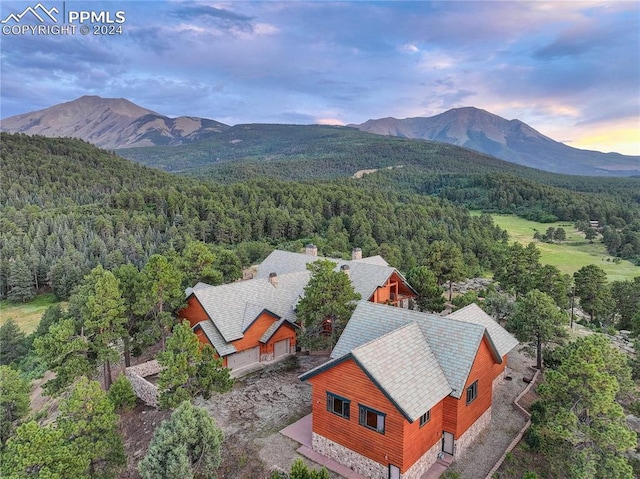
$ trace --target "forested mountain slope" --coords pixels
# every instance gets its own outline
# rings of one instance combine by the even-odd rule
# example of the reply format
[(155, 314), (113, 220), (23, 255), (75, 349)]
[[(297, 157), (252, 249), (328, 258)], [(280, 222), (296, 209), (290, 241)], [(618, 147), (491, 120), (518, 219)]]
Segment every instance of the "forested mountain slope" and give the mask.
[(257, 177), (293, 180), (322, 179), (353, 176), (358, 171), (379, 169), (384, 171), (363, 177), (362, 182), (392, 190), (442, 196), (470, 208), (516, 214), (529, 219), (546, 222), (559, 220), (571, 222), (597, 220), (603, 227), (602, 238), (611, 254), (640, 263), (640, 177), (625, 178), (574, 176), (550, 173), (510, 163), (457, 146), (428, 141), (412, 140), (367, 134), (345, 127), (276, 125), (237, 125), (212, 139), (172, 148), (149, 148), (121, 151), (127, 156), (137, 161), (197, 178), (210, 178), (222, 182), (244, 181)]
[(446, 200), (429, 196), (396, 192), (389, 189), (373, 190), (366, 184), (353, 180), (298, 182), (258, 180), (226, 185), (178, 177), (137, 165), (79, 140), (32, 137), (2, 133), (0, 205), (3, 213), (0, 219), (0, 292), (3, 296), (16, 282), (32, 288), (51, 287), (60, 298), (67, 297), (78, 280), (98, 263), (109, 269), (128, 262), (141, 266), (153, 252), (181, 251), (190, 239), (215, 243), (237, 255), (240, 262), (248, 265), (260, 252), (276, 246), (295, 249), (312, 240), (324, 255), (347, 255), (353, 247), (361, 247), (366, 255), (381, 254), (391, 263), (405, 270), (421, 261), (429, 244), (438, 238), (459, 246), (471, 274), (491, 268), (492, 250), (499, 249), (506, 236), (487, 216), (471, 217), (467, 211)]
[(299, 125), (247, 124), (234, 126), (213, 137), (190, 143), (169, 148), (157, 147), (122, 149), (117, 152), (123, 156), (139, 163), (173, 172), (190, 173), (206, 176), (209, 168), (225, 163), (235, 163), (239, 160), (249, 160), (266, 163), (258, 168), (267, 173), (271, 170), (270, 163), (287, 161), (296, 163), (296, 168), (290, 167), (286, 173), (289, 179), (305, 179), (311, 177), (327, 178), (353, 175), (357, 170), (411, 164), (445, 173), (507, 171), (524, 175), (536, 174), (536, 170), (524, 167), (460, 147), (431, 141), (386, 137), (360, 131), (354, 128), (323, 125)]

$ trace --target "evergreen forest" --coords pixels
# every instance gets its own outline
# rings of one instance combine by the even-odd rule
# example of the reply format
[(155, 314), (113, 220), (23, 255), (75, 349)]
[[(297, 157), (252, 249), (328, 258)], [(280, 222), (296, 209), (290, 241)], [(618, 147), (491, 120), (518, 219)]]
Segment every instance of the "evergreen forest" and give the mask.
[[(640, 412), (637, 390), (640, 362), (610, 347), (609, 340), (598, 334), (567, 343), (566, 332), (576, 301), (585, 316), (580, 321), (594, 331), (611, 333), (626, 329), (640, 349), (640, 274), (633, 280), (608, 283), (606, 274), (594, 264), (581, 268), (572, 278), (550, 265), (542, 265), (536, 244), (513, 243), (487, 212), (508, 212), (541, 222), (568, 221), (605, 244), (612, 255), (640, 263), (640, 178), (565, 177), (520, 167), (450, 145), (375, 136), (366, 142), (349, 128), (291, 127), (288, 142), (269, 135), (269, 125), (258, 128), (263, 140), (227, 143), (227, 150), (243, 145), (234, 158), (189, 166), (178, 161), (193, 161), (189, 148), (207, 158), (203, 144), (167, 149), (176, 161), (168, 173), (151, 153), (152, 168), (98, 148), (82, 140), (1, 133), (0, 220), (0, 299), (21, 303), (47, 291), (69, 304), (51, 306), (29, 337), (10, 319), (0, 326), (0, 451), (3, 475), (16, 478), (36, 469), (42, 477), (116, 477), (127, 465), (117, 417), (135, 406), (135, 393), (123, 375), (113, 381), (111, 365), (121, 361), (127, 366), (151, 346), (163, 348), (156, 357), (164, 369), (158, 377), (160, 407), (174, 411), (156, 429), (145, 457), (135, 465), (141, 477), (190, 477), (215, 477), (218, 467), (240, 467), (207, 411), (193, 406), (189, 400), (231, 390), (234, 382), (211, 347), (201, 347), (189, 324), (179, 324), (174, 313), (184, 306), (184, 290), (199, 281), (217, 285), (242, 278), (244, 268), (261, 261), (275, 248), (299, 252), (307, 242), (315, 244), (321, 256), (350, 258), (352, 248), (361, 248), (364, 256), (381, 255), (415, 285), (417, 310), (442, 312), (446, 297), (454, 309), (476, 301), (536, 353), (537, 369), (547, 369), (532, 408), (532, 427), (525, 437), (527, 452), (544, 455), (544, 465), (551, 473), (580, 478), (638, 477), (640, 462), (627, 453), (637, 446), (637, 437), (624, 423), (624, 414)], [(48, 370), (56, 374), (42, 386), (48, 395), (61, 396), (60, 413), (53, 424), (44, 425), (28, 414), (30, 381)], [(495, 283), (482, 292), (470, 291), (452, 298), (452, 282), (479, 276), (492, 276)], [(327, 264), (315, 263), (321, 287), (334, 272), (344, 283), (346, 277)], [(313, 298), (323, 297), (309, 289), (299, 307), (301, 316), (318, 310)], [(578, 456), (564, 454), (576, 445), (581, 452)], [(363, 169), (376, 170), (358, 178), (353, 174)], [(596, 234), (588, 221), (599, 221)], [(101, 373), (103, 385), (91, 380)], [(518, 477), (539, 477), (530, 471)], [(470, 208), (486, 212), (471, 215)]]

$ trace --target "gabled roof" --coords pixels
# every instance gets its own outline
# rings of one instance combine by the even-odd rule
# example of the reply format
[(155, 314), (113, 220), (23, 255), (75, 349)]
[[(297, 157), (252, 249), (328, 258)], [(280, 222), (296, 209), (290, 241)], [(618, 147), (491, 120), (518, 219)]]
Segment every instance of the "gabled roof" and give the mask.
[(197, 299), (211, 320), (198, 323), (221, 356), (235, 351), (232, 345), (226, 344), (243, 337), (244, 333), (261, 312), (266, 310), (275, 316), (274, 323), (282, 320), (294, 323), (296, 319), (294, 308), (309, 278), (309, 273), (305, 272), (278, 275), (276, 286), (268, 279), (262, 278), (216, 286), (199, 283), (195, 287), (187, 289), (187, 294)]
[(412, 322), (373, 341), (358, 347), (348, 354), (324, 364), (299, 377), (305, 381), (328, 368), (352, 358), (374, 383), (410, 422), (414, 421), (452, 392), (451, 388), (436, 358), (418, 325)]
[(211, 321), (201, 321), (194, 326), (194, 329), (200, 327), (203, 331), (209, 341), (220, 357), (225, 356), (236, 352), (238, 350), (232, 344), (226, 342), (218, 330)]
[(299, 327), (298, 326), (287, 321), (283, 317), (281, 319), (275, 322), (264, 332), (259, 341), (262, 343), (267, 343), (276, 332), (286, 323), (295, 328)]
[(486, 328), (501, 358), (514, 348), (518, 343), (517, 339), (509, 333), (502, 327), (476, 304), (473, 303), (465, 307), (448, 315), (449, 318), (471, 323), (480, 324)]
[(345, 265), (349, 267), (351, 281), (356, 292), (360, 293), (362, 299), (368, 300), (377, 288), (384, 285), (395, 271), (406, 284), (407, 281), (379, 255), (358, 260), (345, 260), (315, 256), (302, 253), (296, 253), (279, 250), (274, 250), (258, 267), (255, 278), (268, 278), (270, 273), (274, 272), (280, 275), (295, 272), (307, 271), (306, 265), (319, 260), (330, 260), (337, 264), (334, 270), (339, 271)]
[(483, 325), (400, 308), (362, 301), (359, 303), (333, 351), (331, 357), (337, 359), (350, 353), (365, 344), (374, 342), (379, 338), (411, 323), (417, 324), (443, 372), (451, 389), (453, 397), (460, 398), (482, 339), (486, 337), (497, 362), (502, 362), (502, 358), (494, 344), (490, 332)]

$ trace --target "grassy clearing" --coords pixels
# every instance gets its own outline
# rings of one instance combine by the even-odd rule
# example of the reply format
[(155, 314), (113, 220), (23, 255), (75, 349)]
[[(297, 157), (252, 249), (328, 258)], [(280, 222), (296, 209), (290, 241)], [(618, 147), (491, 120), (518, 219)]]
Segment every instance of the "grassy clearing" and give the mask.
[[(541, 263), (556, 266), (560, 271), (571, 275), (582, 267), (591, 264), (595, 264), (604, 270), (607, 274), (609, 281), (628, 280), (640, 275), (640, 268), (629, 261), (614, 262), (614, 257), (608, 254), (604, 245), (597, 240), (593, 243), (589, 243), (581, 232), (577, 231), (571, 222), (540, 223), (528, 220), (512, 215), (497, 215), (492, 215), (495, 223), (509, 232), (510, 238), (525, 245), (531, 242), (535, 242), (541, 253)], [(561, 244), (551, 244), (535, 241), (532, 237), (537, 230), (543, 235), (549, 227), (557, 228), (561, 227), (566, 231), (567, 239)]]
[(40, 321), (42, 315), (48, 307), (59, 302), (53, 293), (38, 296), (31, 301), (24, 303), (11, 303), (7, 301), (0, 301), (0, 325), (11, 317), (23, 331), (28, 334), (34, 331)]

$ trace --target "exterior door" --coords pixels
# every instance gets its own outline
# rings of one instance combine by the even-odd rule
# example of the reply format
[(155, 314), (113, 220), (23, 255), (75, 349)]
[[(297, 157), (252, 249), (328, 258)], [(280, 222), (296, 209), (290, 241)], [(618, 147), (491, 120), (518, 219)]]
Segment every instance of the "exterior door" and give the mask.
[(391, 464), (389, 466), (389, 479), (401, 479), (400, 469), (396, 466)]
[(453, 455), (454, 453), (454, 438), (453, 434), (445, 431), (444, 433), (443, 431), (442, 446), (442, 451), (448, 454)]
[(246, 350), (232, 354), (227, 357), (227, 365), (229, 369), (239, 369), (259, 362), (259, 346), (254, 348)]
[(287, 339), (280, 341), (276, 342), (274, 345), (274, 358), (278, 358), (287, 354), (289, 354), (290, 349), (289, 346), (289, 340), (287, 337)]

